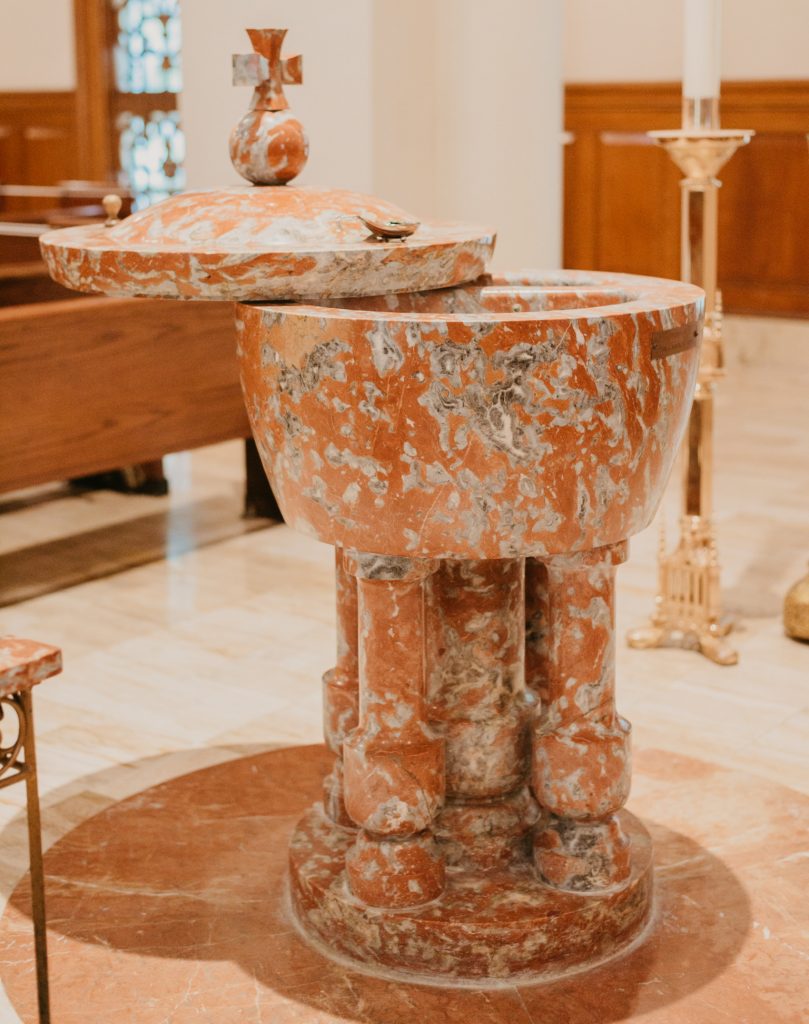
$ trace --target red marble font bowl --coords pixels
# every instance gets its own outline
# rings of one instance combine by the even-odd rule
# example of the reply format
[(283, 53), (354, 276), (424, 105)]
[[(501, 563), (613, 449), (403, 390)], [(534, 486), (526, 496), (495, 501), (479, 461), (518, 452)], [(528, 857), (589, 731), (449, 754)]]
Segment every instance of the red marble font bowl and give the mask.
[(655, 512), (682, 436), (695, 387), (702, 330), (703, 292), (693, 285), (647, 277), (562, 271), (515, 274), (442, 290), (344, 300), (334, 306), (246, 304), (237, 307), (238, 348), (247, 410), (264, 465), (288, 523), (333, 545), (389, 555), (444, 558), (504, 558), (585, 550), (621, 540), (646, 527)]

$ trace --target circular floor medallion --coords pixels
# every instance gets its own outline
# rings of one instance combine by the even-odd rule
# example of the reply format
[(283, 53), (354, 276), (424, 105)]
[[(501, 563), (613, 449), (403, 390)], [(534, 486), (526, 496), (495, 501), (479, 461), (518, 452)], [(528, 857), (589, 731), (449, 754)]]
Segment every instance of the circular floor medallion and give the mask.
[[(643, 751), (636, 754), (631, 810), (645, 821), (654, 842), (656, 917), (647, 939), (627, 954), (593, 970), (535, 986), (455, 989), (392, 983), (325, 959), (300, 937), (289, 919), (286, 901), (288, 843), (298, 820), (316, 799), (332, 757), (319, 746), (272, 751), (207, 768), (151, 788), (89, 818), (45, 853), (53, 1020), (59, 1024), (356, 1024), (600, 1024), (637, 1019), (646, 1024), (707, 1024), (720, 1019), (740, 1024), (803, 1024), (809, 1000), (806, 892), (809, 884), (805, 837), (809, 798), (764, 780), (665, 752)], [(36, 1022), (28, 878), (21, 880), (0, 922), (0, 981), (24, 1024)]]

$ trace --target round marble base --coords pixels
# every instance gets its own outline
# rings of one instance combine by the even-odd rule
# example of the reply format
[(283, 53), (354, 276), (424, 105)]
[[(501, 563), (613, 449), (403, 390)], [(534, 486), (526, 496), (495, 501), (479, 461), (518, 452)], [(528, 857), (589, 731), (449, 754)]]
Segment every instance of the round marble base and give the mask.
[[(809, 798), (765, 779), (663, 751), (635, 751), (632, 805), (652, 834), (655, 863), (655, 917), (643, 941), (600, 967), (536, 985), (453, 988), (392, 982), (323, 957), (299, 936), (287, 913), (288, 844), (300, 818), (318, 796), (334, 757), (322, 747), (292, 747), (234, 759), (234, 750), (222, 751), (223, 763), (171, 779), (106, 807), (61, 837), (45, 853), (52, 1019), (59, 1024), (408, 1024), (603, 1024), (629, 1020), (644, 1024), (700, 1024), (720, 1020), (756, 1024), (804, 1024), (809, 997), (806, 892), (809, 886), (805, 823), (809, 818)], [(20, 880), (0, 921), (0, 1021), (37, 1022), (28, 877)], [(87, 776), (72, 798), (81, 807), (98, 806), (111, 786), (106, 772)], [(52, 795), (44, 801), (43, 820), (51, 829), (76, 809)], [(25, 833), (20, 816), (0, 836), (0, 851)], [(134, 777), (154, 777), (155, 767), (148, 759), (128, 766)], [(178, 753), (173, 759), (178, 773), (187, 761)]]
[(392, 976), (446, 984), (468, 981), (483, 985), (537, 982), (595, 965), (621, 953), (637, 939), (650, 919), (652, 887), (652, 852), (649, 834), (635, 816), (623, 811), (619, 817), (632, 849), (632, 873), (626, 884), (601, 892), (579, 893), (558, 891), (538, 881), (528, 858), (491, 874), (450, 867), (445, 891), (440, 898), (415, 908), (391, 910), (370, 907), (355, 898), (349, 890), (343, 863), (356, 834), (332, 824), (318, 804), (301, 819), (290, 842), (290, 872), (293, 909), (304, 933), (327, 949), (356, 963), (359, 968), (377, 968)]

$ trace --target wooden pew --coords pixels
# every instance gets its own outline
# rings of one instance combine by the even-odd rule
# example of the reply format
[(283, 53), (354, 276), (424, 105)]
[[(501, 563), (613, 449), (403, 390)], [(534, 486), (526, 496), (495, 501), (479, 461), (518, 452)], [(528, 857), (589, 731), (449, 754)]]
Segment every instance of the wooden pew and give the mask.
[[(235, 438), (245, 438), (246, 516), (280, 518), (280, 512), (262, 470), (250, 433), (239, 386), (231, 305), (227, 303), (192, 303), (88, 297), (67, 290), (50, 279), (39, 253), (38, 235), (49, 227), (91, 222), (104, 216), (100, 197), (116, 188), (108, 183), (63, 182), (53, 186), (0, 186), (0, 493), (59, 479), (74, 479), (134, 466), (159, 487), (162, 477), (160, 461), (165, 454)], [(131, 207), (131, 196), (123, 194), (125, 213)], [(31, 202), (51, 203), (32, 211)]]
[[(0, 308), (0, 492), (157, 459), (165, 454), (250, 435), (239, 386), (231, 304), (92, 298), (37, 302)], [(0, 278), (0, 306), (4, 285), (19, 291), (20, 281)]]

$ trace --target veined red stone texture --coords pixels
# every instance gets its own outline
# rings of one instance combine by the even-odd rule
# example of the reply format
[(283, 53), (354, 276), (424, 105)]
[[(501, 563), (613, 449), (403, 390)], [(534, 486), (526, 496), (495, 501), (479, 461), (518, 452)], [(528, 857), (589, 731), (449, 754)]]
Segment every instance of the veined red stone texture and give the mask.
[[(553, 557), (545, 562), (548, 614), (546, 673), (543, 685), (546, 696), (537, 718), (533, 747), (533, 791), (551, 816), (535, 834), (534, 854), (538, 875), (549, 884), (564, 889), (583, 891), (608, 888), (627, 880), (631, 871), (629, 844), (616, 815), (628, 798), (630, 782), (630, 727), (616, 712), (614, 698), (614, 567), (626, 558), (626, 543), (589, 552)], [(536, 589), (527, 615), (535, 613)]]
[[(556, 273), (513, 282), (501, 280), (437, 292), (362, 300), (336, 308), (297, 306), (238, 306), (237, 321), (243, 387), (256, 441), (286, 520), (296, 528), (338, 547), (416, 558), (497, 559), (584, 551), (620, 542), (650, 523), (671, 468), (693, 396), (703, 295), (695, 286), (646, 278)], [(663, 356), (660, 338), (682, 339)]]
[(341, 954), (373, 966), (450, 981), (543, 977), (614, 955), (636, 939), (649, 919), (652, 883), (649, 839), (643, 827), (623, 810), (630, 784), (629, 725), (615, 712), (613, 573), (626, 554), (626, 538), (646, 525), (655, 511), (682, 433), (693, 393), (701, 332), (702, 293), (692, 286), (636, 277), (560, 273), (487, 280), (442, 291), (351, 300), (329, 306), (241, 306), (237, 312), (243, 385), (254, 436), (288, 522), (338, 547), (338, 589), (347, 596), (340, 627), (354, 620), (353, 593), (345, 590), (345, 569), (357, 576), (359, 724), (343, 737), (343, 805), (333, 796), (303, 819), (293, 837), (290, 860), (294, 909), (306, 932)]
[(301, 123), (289, 110), (277, 111), (254, 109), (245, 114), (231, 134), (229, 144), (231, 160), (238, 172), (249, 181), (261, 185), (283, 185), (297, 176), (303, 168), (308, 157), (308, 140)]
[(51, 277), (71, 289), (110, 295), (219, 300), (303, 300), (438, 288), (472, 280), (484, 272), (494, 246), (494, 233), (487, 228), (446, 222), (421, 222), (415, 233), (403, 240), (384, 241), (373, 238), (361, 217), (374, 222), (411, 221), (418, 219), (393, 204), (356, 192), (289, 186), (241, 187), (183, 193), (136, 213), (113, 226), (93, 225), (46, 232), (39, 241)]
[[(623, 951), (642, 931), (650, 918), (652, 881), (650, 837), (640, 822), (627, 812), (621, 812), (622, 828), (633, 844), (632, 875), (622, 886), (591, 894), (558, 891), (538, 881), (527, 858), (503, 868), (447, 867), (445, 892), (429, 903), (392, 910), (366, 905), (346, 888), (344, 862), (355, 850), (349, 832), (335, 828), (316, 806), (299, 823), (291, 839), (290, 864), (295, 912), (306, 933), (315, 936), (320, 945), (367, 966), (407, 975), (448, 981), (536, 981), (558, 976), (578, 967), (595, 965)], [(420, 877), (422, 863), (415, 863), (414, 877)]]
[(31, 689), (34, 685), (62, 671), (62, 653), (58, 647), (32, 640), (10, 636), (1, 636), (0, 641), (0, 698)]
[(427, 655), (431, 718), (446, 742), (446, 799), (436, 829), (451, 864), (488, 869), (505, 866), (522, 859), (528, 834), (540, 815), (526, 786), (530, 747), (529, 729), (535, 703), (524, 687), (524, 576), (522, 559), (502, 560), (444, 561), (429, 582), (429, 627)]
[(350, 819), (363, 828), (346, 856), (346, 871), (351, 892), (367, 905), (394, 908), (407, 907), (430, 902), (443, 892), (445, 878), (444, 861), (430, 829), (443, 801), (445, 785), (444, 744), (428, 725), (425, 700), (424, 581), (435, 568), (430, 562), (356, 554), (347, 564), (357, 579), (358, 598), (360, 709), (358, 726), (343, 743), (345, 803)]
[[(233, 56), (233, 84), (254, 86), (250, 107), (231, 134), (230, 151), (234, 168), (255, 186), (183, 193), (143, 210), (121, 222), (49, 232), (40, 238), (42, 253), (52, 277), (70, 289), (111, 295), (213, 300), (307, 300), (433, 289), (470, 281), (485, 271), (496, 239), (490, 229), (446, 222), (422, 222), (394, 205), (366, 195), (342, 190), (323, 190), (287, 186), (307, 161), (308, 143), (300, 122), (292, 115), (282, 86), (302, 82), (302, 57), (280, 57), (286, 29), (248, 29), (254, 53)], [(407, 237), (398, 237), (395, 227), (405, 225)], [(381, 225), (381, 232), (370, 233), (369, 225)]]
[[(643, 826), (621, 809), (629, 789), (629, 730), (615, 711), (613, 689), (613, 572), (629, 536), (651, 521), (691, 407), (704, 298), (694, 286), (624, 275), (522, 274), (434, 291), (434, 285), (467, 281), (484, 267), (494, 237), (467, 227), (424, 225), (404, 241), (372, 241), (360, 220), (413, 220), (400, 210), (356, 194), (270, 187), (179, 196), (111, 228), (71, 229), (44, 237), (43, 248), (55, 277), (72, 287), (127, 294), (220, 298), (332, 296), (316, 306), (239, 306), (238, 347), (247, 409), (260, 452), (288, 523), (337, 547), (338, 663), (324, 676), (325, 732), (337, 760), (324, 788), (324, 802), (303, 819), (293, 837), (290, 856), (293, 908), (305, 930), (331, 949), (371, 966), (452, 981), (541, 977), (604, 960), (632, 944), (650, 919), (651, 849)], [(361, 298), (372, 290), (410, 292)]]

